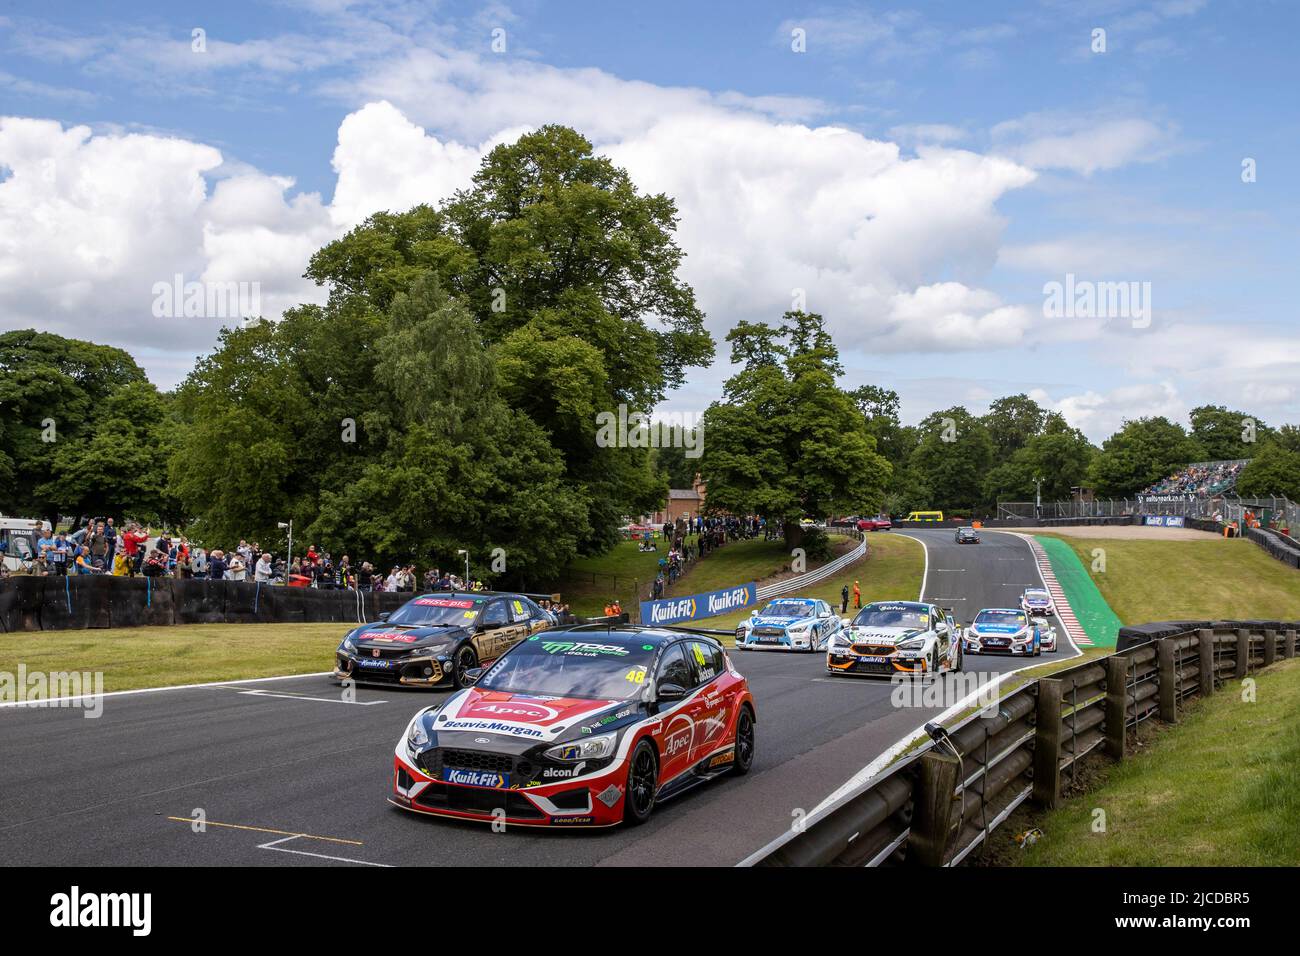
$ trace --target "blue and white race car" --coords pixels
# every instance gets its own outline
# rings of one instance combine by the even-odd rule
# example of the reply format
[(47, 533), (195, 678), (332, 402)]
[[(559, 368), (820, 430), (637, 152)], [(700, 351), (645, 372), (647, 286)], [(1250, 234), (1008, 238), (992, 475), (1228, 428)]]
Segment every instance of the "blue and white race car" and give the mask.
[(749, 619), (741, 622), (736, 631), (736, 647), (740, 649), (821, 651), (825, 649), (832, 636), (840, 632), (844, 623), (826, 601), (804, 598), (775, 598), (760, 611), (755, 610)]
[[(1043, 626), (1031, 620), (1026, 611), (1016, 608), (986, 608), (979, 612), (972, 623), (966, 628), (963, 637), (964, 651), (969, 654), (1007, 654), (1015, 656), (1039, 656), (1043, 650), (1042, 639)], [(1053, 631), (1052, 650), (1055, 650), (1055, 636)]]

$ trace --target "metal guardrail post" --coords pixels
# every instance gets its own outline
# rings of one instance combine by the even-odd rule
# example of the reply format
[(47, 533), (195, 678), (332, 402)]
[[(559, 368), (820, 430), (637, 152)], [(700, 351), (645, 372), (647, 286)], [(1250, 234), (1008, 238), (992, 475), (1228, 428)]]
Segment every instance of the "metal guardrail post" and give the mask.
[(957, 758), (947, 753), (930, 752), (920, 758), (917, 788), (914, 798), (914, 814), (908, 846), (907, 862), (930, 867), (942, 867), (946, 862), (949, 838), (953, 827), (955, 811), (959, 804), (954, 795), (959, 782), (960, 765)]
[(1105, 750), (1113, 760), (1122, 761), (1125, 755), (1126, 743), (1126, 716), (1129, 699), (1128, 675), (1129, 663), (1127, 657), (1120, 655), (1112, 655), (1105, 659), (1106, 675), (1105, 726), (1106, 740)]
[(1038, 681), (1038, 689), (1033, 758), (1033, 782), (1032, 797), (1035, 803), (1044, 808), (1056, 808), (1060, 793), (1060, 759), (1063, 729), (1062, 716), (1063, 685), (1061, 681), (1043, 678)]
[(1199, 678), (1199, 692), (1202, 697), (1208, 697), (1214, 692), (1217, 663), (1214, 651), (1214, 635), (1212, 629), (1205, 628), (1198, 630)]
[(1250, 631), (1245, 628), (1238, 628), (1236, 632), (1237, 639), (1234, 678), (1239, 680), (1245, 678), (1249, 669), (1250, 653)]
[(1176, 649), (1174, 639), (1163, 639), (1157, 642), (1157, 675), (1158, 697), (1158, 715), (1161, 720), (1168, 723), (1177, 722), (1177, 670), (1175, 653)]

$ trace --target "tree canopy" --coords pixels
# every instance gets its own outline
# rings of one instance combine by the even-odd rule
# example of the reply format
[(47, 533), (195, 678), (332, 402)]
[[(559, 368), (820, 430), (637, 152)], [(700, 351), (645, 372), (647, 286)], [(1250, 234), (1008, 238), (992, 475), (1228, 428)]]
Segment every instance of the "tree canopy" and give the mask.
[(797, 539), (800, 517), (825, 517), (833, 511), (875, 512), (881, 506), (890, 472), (889, 463), (876, 452), (876, 442), (852, 396), (838, 386), (839, 357), (820, 315), (788, 311), (777, 328), (763, 323), (741, 323), (728, 334), (733, 363), (743, 366), (725, 385), (723, 398), (705, 411), (702, 473), (708, 485), (707, 508), (739, 514), (758, 514), (784, 527), (788, 544)]

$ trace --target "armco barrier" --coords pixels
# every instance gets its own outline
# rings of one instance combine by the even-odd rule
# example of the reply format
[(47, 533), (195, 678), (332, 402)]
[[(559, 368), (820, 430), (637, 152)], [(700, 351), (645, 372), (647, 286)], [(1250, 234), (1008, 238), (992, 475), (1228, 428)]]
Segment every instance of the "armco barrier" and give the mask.
[(806, 573), (790, 578), (781, 580), (757, 589), (756, 600), (760, 602), (781, 594), (786, 594), (822, 580), (865, 557), (868, 551), (868, 546), (865, 536), (855, 548), (822, 566)]
[(1212, 694), (1228, 680), (1238, 679), (1296, 653), (1297, 621), (1223, 621), (1219, 622), (1162, 622), (1123, 628), (1117, 653), (1085, 661), (1020, 686), (998, 700), (995, 713), (971, 712), (848, 793), (742, 862), (742, 866), (883, 865), (956, 866), (973, 854), (1019, 805), (1028, 800), (1043, 808), (1055, 807), (1082, 759), (1093, 753), (1123, 761), (1138, 723), (1153, 718), (1170, 723), (1180, 720), (1189, 700)]
[(238, 623), (311, 622), (348, 624), (377, 621), (380, 614), (393, 612), (413, 596), (410, 592), (359, 593), (354, 591), (305, 589), (244, 582), (191, 579), (75, 575), (67, 577), (18, 575), (0, 581), (0, 634), (30, 631), (209, 623)]

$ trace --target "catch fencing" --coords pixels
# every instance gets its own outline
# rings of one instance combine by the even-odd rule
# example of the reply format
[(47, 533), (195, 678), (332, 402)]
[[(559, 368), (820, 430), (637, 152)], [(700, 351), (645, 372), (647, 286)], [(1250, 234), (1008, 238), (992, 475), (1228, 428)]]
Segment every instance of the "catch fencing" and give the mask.
[(1153, 718), (1169, 723), (1178, 722), (1191, 700), (1212, 694), (1227, 681), (1242, 678), (1295, 653), (1297, 623), (1273, 621), (1163, 622), (1121, 629), (1118, 651), (1025, 683), (999, 699), (994, 707), (965, 715), (821, 811), (813, 814), (741, 864), (759, 866), (887, 866), (892, 865), (957, 866), (974, 854), (1018, 806), (1028, 801), (1045, 809), (1055, 808), (1086, 756), (1097, 753), (1119, 762), (1129, 753), (1138, 724)]

